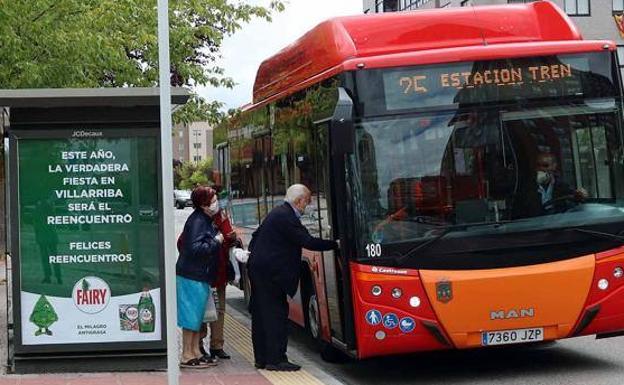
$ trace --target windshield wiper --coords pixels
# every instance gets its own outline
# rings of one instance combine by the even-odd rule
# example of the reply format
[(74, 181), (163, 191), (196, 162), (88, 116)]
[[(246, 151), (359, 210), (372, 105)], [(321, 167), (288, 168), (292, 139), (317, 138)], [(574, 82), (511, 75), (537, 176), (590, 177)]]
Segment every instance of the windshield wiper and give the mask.
[(580, 228), (569, 228), (568, 230), (576, 231), (579, 232), (591, 235), (596, 237), (609, 239), (624, 243), (624, 236), (621, 236), (620, 233), (616, 234), (608, 233), (599, 231), (591, 230)]
[(508, 223), (513, 222), (512, 220), (503, 220), (505, 221), (500, 221), (480, 222), (461, 224), (442, 227), (442, 232), (434, 237), (419, 244), (405, 253), (405, 254), (400, 257), (396, 259), (399, 265), (412, 256), (417, 252), (420, 251), (438, 241), (444, 237), (451, 232), (462, 231), (466, 230), (471, 227), (498, 226)]

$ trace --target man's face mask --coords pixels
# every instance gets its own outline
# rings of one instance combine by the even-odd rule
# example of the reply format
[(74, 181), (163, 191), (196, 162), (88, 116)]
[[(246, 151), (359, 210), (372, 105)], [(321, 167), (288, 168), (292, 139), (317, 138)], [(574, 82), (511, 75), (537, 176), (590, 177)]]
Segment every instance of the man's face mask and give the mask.
[[(302, 216), (307, 215), (308, 209), (309, 205), (310, 207), (311, 200), (312, 199), (308, 198), (304, 201), (300, 201), (299, 205), (298, 206), (298, 210), (299, 212)], [(303, 204), (303, 208), (302, 206)]]
[(301, 214), (307, 216), (311, 216), (313, 214), (314, 210), (315, 209), (311, 206), (313, 205), (308, 204), (304, 209), (303, 213)]
[(546, 183), (550, 180), (550, 176), (549, 173), (541, 170), (538, 170), (536, 174), (536, 180), (538, 184), (542, 184), (542, 185)]

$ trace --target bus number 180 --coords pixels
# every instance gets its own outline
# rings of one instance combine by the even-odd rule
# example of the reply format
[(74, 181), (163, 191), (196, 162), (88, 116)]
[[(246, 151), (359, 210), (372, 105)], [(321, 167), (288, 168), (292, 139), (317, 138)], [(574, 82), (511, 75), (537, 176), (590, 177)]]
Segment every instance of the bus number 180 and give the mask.
[(367, 244), (366, 247), (367, 255), (369, 258), (376, 257), (380, 257), (381, 255), (381, 244)]

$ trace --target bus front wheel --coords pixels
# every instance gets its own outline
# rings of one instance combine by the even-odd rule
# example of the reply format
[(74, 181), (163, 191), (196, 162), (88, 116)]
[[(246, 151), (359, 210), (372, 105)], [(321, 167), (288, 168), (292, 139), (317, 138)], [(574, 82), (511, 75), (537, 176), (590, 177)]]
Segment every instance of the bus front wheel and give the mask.
[(321, 357), (325, 361), (331, 363), (340, 363), (345, 361), (346, 357), (345, 355), (329, 343), (323, 340), (321, 336), (321, 327), (320, 314), (317, 295), (310, 278), (306, 277), (304, 284), (305, 291), (304, 302), (303, 304), (305, 313), (305, 326), (308, 333), (312, 338), (317, 346)]

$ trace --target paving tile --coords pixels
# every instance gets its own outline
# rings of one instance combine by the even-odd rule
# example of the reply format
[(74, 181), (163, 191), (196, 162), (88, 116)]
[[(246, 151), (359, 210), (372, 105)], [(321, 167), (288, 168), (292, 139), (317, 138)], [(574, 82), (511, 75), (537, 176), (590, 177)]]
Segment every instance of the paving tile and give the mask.
[(194, 370), (200, 373), (190, 373), (187, 371), (181, 372), (179, 379), (179, 385), (199, 385), (218, 384), (222, 384), (216, 378), (213, 374), (205, 373), (204, 372), (210, 369), (199, 369)]
[(117, 375), (117, 378), (120, 385), (168, 385), (168, 380), (167, 373), (162, 372), (158, 373), (122, 373)]
[(35, 376), (17, 376), (20, 380), (15, 384), (22, 385), (67, 385), (67, 378), (63, 376), (53, 375), (37, 375)]
[(246, 375), (238, 374), (240, 375), (230, 375), (216, 376), (219, 381), (219, 383), (229, 385), (271, 385), (271, 382), (266, 379), (265, 377), (258, 373), (254, 374)]
[(69, 385), (118, 385), (117, 376), (113, 373), (103, 376), (100, 375), (96, 376), (85, 376), (75, 377), (68, 380), (66, 384)]

